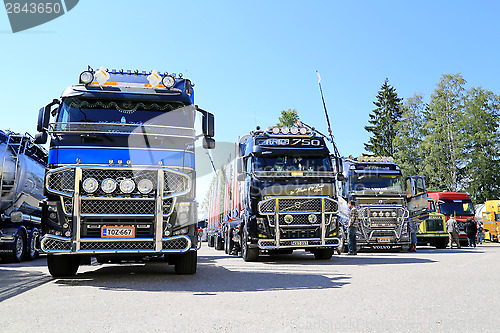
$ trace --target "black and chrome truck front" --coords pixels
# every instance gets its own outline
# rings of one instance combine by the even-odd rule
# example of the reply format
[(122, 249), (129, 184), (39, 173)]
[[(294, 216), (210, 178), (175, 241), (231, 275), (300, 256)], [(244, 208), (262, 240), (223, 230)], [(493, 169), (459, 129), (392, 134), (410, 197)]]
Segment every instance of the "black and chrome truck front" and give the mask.
[(149, 166), (113, 165), (106, 166), (84, 165), (79, 164), (52, 169), (46, 175), (46, 191), (58, 200), (46, 201), (43, 206), (47, 228), (41, 243), (42, 250), (47, 253), (106, 254), (146, 254), (181, 253), (196, 248), (196, 236), (193, 223), (196, 219), (194, 202), (187, 195), (191, 190), (191, 175), (159, 165), (154, 167)]
[(259, 214), (264, 216), (274, 238), (263, 238), (258, 240), (258, 247), (263, 250), (274, 249), (300, 248), (336, 247), (340, 245), (340, 240), (336, 234), (336, 217), (338, 210), (338, 202), (329, 197), (290, 197), (270, 197), (260, 202), (258, 206)]

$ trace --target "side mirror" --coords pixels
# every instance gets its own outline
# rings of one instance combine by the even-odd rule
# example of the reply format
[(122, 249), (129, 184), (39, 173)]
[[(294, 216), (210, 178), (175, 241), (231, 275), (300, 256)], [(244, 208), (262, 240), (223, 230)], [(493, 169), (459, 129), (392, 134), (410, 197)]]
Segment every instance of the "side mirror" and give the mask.
[(337, 180), (343, 182), (341, 181), (346, 181), (347, 179), (342, 173), (338, 173), (337, 176)]
[(206, 149), (214, 149), (215, 147), (215, 139), (214, 139), (210, 137), (205, 136), (203, 139), (203, 148)]
[(44, 131), (35, 135), (35, 143), (38, 144), (45, 144), (47, 141), (48, 136), (46, 131)]
[(244, 173), (244, 158), (242, 157), (237, 157), (236, 164), (236, 170), (238, 175)]
[(214, 116), (213, 114), (205, 111), (204, 113), (203, 111), (202, 124), (202, 130), (203, 134), (207, 137), (214, 137), (215, 133)]
[(242, 173), (238, 173), (237, 176), (237, 180), (240, 181), (245, 181), (246, 177), (246, 174)]
[(39, 109), (37, 127), (37, 131), (40, 132), (44, 132), (48, 127), (50, 112), (47, 108), (48, 107), (43, 107)]

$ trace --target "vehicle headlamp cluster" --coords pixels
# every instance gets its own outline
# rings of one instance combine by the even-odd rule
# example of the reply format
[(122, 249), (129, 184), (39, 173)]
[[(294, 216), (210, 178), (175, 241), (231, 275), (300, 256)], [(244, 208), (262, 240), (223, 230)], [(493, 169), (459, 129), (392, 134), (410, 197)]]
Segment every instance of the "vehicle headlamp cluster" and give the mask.
[(268, 132), (273, 134), (274, 135), (282, 134), (285, 135), (291, 134), (294, 135), (306, 135), (311, 132), (305, 127), (300, 127), (300, 128), (295, 126), (289, 127), (285, 126), (280, 128), (279, 126), (275, 126), (267, 129)]
[(393, 157), (379, 156), (360, 156), (355, 159), (359, 162), (379, 163), (394, 163), (394, 159)]
[(89, 194), (95, 193), (98, 190), (99, 186), (104, 193), (109, 194), (113, 193), (118, 187), (123, 194), (129, 194), (133, 192), (136, 188), (142, 194), (148, 194), (152, 191), (154, 186), (152, 181), (148, 179), (141, 179), (137, 184), (134, 180), (129, 178), (123, 179), (119, 181), (111, 178), (107, 178), (102, 181), (101, 184), (94, 178), (88, 178), (83, 181), (82, 187), (84, 191)]
[(380, 217), (385, 217), (387, 218), (392, 217), (396, 217), (397, 215), (395, 211), (373, 211), (371, 214), (371, 216), (375, 218)]

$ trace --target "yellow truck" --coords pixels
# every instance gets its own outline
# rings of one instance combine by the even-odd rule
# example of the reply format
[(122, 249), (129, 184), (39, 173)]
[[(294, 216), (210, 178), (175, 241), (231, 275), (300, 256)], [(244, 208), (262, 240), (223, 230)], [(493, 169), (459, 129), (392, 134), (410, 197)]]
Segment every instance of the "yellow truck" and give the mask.
[(443, 249), (447, 247), (448, 241), (448, 234), (446, 228), (446, 220), (445, 215), (438, 213), (436, 209), (436, 203), (434, 198), (428, 198), (428, 202), (429, 216), (423, 223), (420, 223), (419, 228), (417, 232), (417, 245), (429, 245), (434, 246), (439, 249)]
[(476, 219), (483, 222), (484, 236), (485, 239), (494, 242), (498, 242), (500, 233), (500, 200), (488, 200), (482, 205), (478, 205), (476, 215)]

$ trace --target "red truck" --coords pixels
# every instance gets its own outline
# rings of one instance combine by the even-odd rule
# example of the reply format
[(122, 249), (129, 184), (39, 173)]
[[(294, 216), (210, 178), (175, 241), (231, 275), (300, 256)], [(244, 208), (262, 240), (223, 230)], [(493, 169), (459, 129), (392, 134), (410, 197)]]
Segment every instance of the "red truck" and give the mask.
[(470, 217), (475, 222), (476, 222), (473, 204), (468, 194), (463, 192), (447, 192), (429, 191), (428, 196), (435, 199), (437, 203), (437, 212), (445, 215), (446, 221), (454, 214), (459, 226), (460, 231), (459, 234), (459, 242), (467, 244), (467, 238), (464, 229), (464, 225), (467, 218)]

